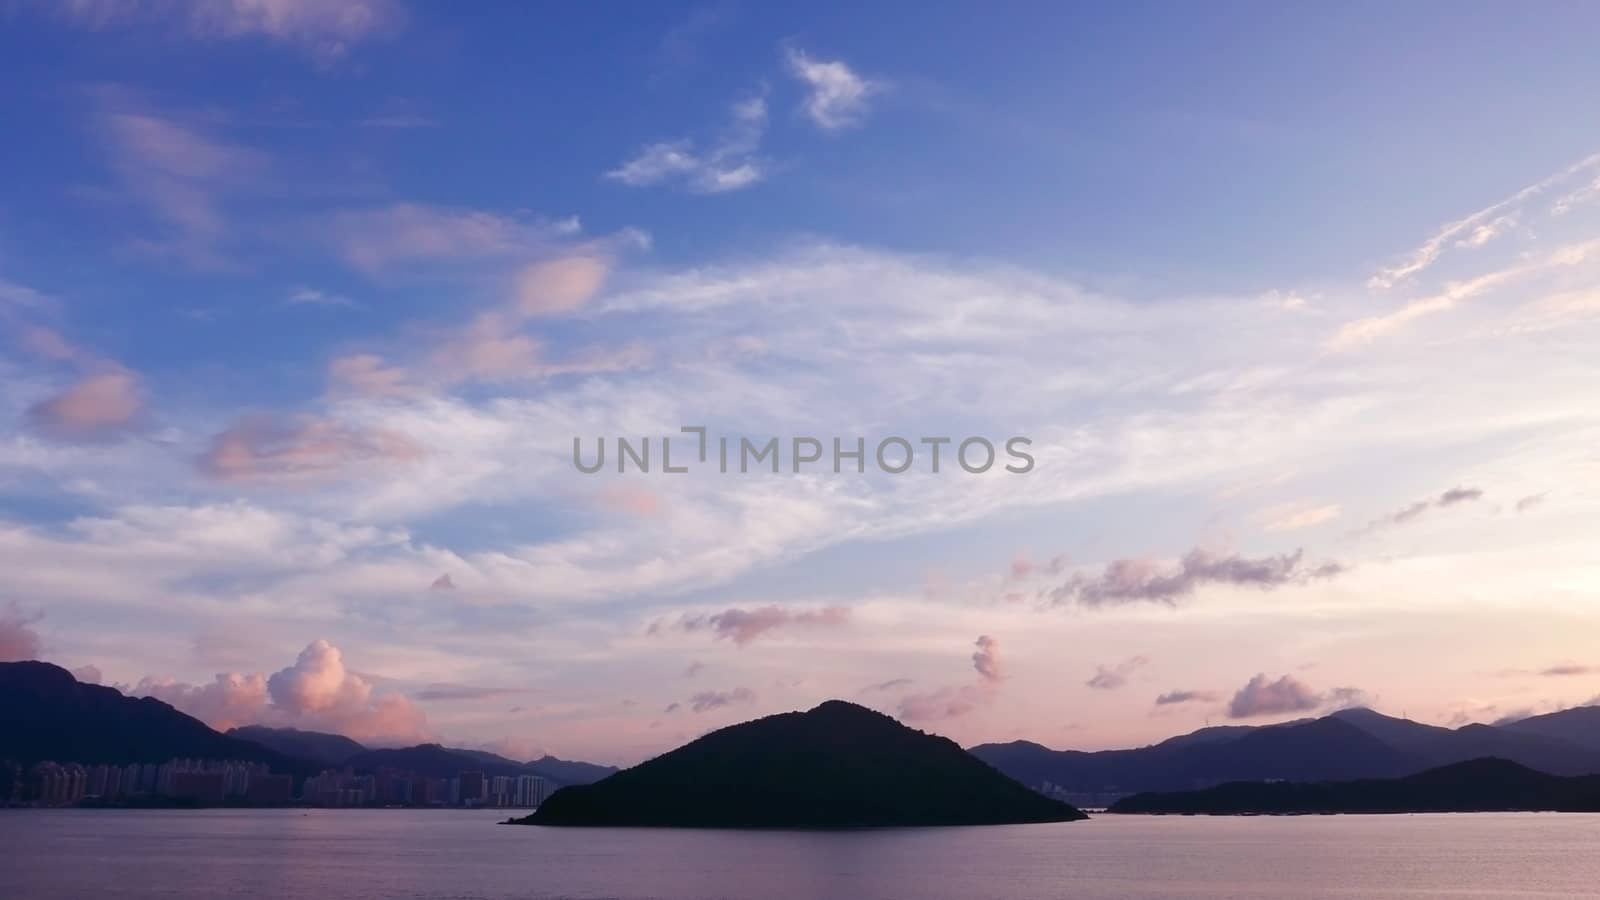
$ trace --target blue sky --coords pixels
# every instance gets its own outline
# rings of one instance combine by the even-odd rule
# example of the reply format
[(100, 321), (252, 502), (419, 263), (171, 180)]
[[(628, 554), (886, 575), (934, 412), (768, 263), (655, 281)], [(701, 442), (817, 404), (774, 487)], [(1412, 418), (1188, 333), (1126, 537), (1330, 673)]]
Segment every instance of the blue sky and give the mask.
[[(0, 422), (0, 561), (10, 573), (0, 650), (54, 659), (226, 725), (257, 720), (343, 730), (380, 743), (423, 738), (630, 761), (727, 721), (847, 695), (968, 741), (1026, 736), (1057, 746), (1120, 746), (1227, 717), (1299, 716), (1355, 697), (1440, 722), (1481, 720), (1586, 701), (1600, 686), (1578, 635), (1594, 623), (1594, 474), (1600, 122), (1591, 113), (1595, 11), (1576, 5), (1526, 12), (1492, 4), (1210, 5), (784, 7), (739, 4), (623, 6), (85, 0), (10, 5), (0, 15)], [(569, 463), (573, 436), (661, 435), (698, 422), (735, 436), (1029, 435), (1040, 462), (1029, 475), (582, 476)], [(1382, 662), (1424, 641), (1431, 666)]]

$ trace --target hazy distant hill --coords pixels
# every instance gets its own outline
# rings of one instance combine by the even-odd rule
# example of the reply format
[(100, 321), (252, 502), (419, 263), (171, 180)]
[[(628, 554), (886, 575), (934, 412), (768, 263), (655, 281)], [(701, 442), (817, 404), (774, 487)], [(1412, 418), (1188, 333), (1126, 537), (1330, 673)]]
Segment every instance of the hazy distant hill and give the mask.
[(524, 764), (487, 751), (443, 747), (438, 744), (425, 744), (404, 748), (364, 750), (343, 760), (340, 764), (367, 771), (385, 767), (415, 772), (425, 776), (442, 778), (458, 776), (461, 771), (476, 770), (492, 776), (537, 775), (558, 786), (587, 784), (616, 772), (616, 768), (581, 762), (567, 761), (548, 756)]
[(1108, 810), (1114, 813), (1172, 814), (1292, 814), (1508, 811), (1600, 811), (1600, 776), (1561, 777), (1538, 772), (1508, 760), (1488, 758), (1456, 763), (1396, 779), (1369, 779), (1333, 782), (1233, 782), (1197, 791), (1169, 793), (1141, 793), (1120, 800)]
[(164, 762), (177, 757), (240, 760), (266, 762), (279, 772), (302, 772), (306, 765), (260, 744), (221, 734), (163, 702), (149, 698), (131, 698), (110, 687), (80, 683), (65, 669), (41, 661), (0, 663), (0, 757), (28, 763), (43, 760), (86, 763)]
[(289, 756), (328, 766), (337, 765), (367, 749), (363, 745), (343, 735), (302, 730), (285, 727), (278, 728), (260, 725), (248, 725), (230, 729), (227, 734), (240, 739), (249, 740)]
[(1531, 717), (1500, 726), (1501, 730), (1537, 735), (1564, 740), (1600, 752), (1600, 706), (1583, 706)]
[(543, 777), (547, 780), (560, 785), (587, 785), (619, 772), (616, 767), (599, 765), (580, 761), (563, 760), (553, 756), (547, 755), (524, 764), (524, 768), (527, 772)]
[(843, 701), (829, 701), (811, 710), (776, 715), (718, 730), (671, 752), (588, 786), (563, 788), (550, 797), (536, 813), (520, 821), (524, 824), (698, 827), (801, 827), (959, 825), (1067, 821), (1084, 817), (1076, 808), (1044, 797), (1003, 776), (949, 740), (910, 729), (884, 715)]
[(1205, 729), (1143, 748), (1092, 752), (1054, 750), (1027, 742), (979, 745), (970, 752), (1035, 789), (1047, 784), (1067, 794), (1114, 797), (1143, 791), (1173, 791), (1203, 788), (1232, 780), (1290, 779), (1304, 781), (1396, 777), (1455, 762), (1490, 756), (1506, 758), (1535, 769), (1564, 776), (1600, 772), (1600, 751), (1561, 736), (1582, 731), (1588, 715), (1571, 709), (1552, 722), (1532, 722), (1527, 728), (1470, 725), (1455, 729), (1422, 724), (1363, 709), (1350, 709), (1321, 718), (1266, 726), (1224, 726)]

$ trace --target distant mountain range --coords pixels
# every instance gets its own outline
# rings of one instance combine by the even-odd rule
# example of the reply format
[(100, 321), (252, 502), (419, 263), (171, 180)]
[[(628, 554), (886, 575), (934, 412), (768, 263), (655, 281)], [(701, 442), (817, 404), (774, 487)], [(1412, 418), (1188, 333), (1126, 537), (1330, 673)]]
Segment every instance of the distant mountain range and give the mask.
[(343, 735), (255, 725), (236, 728), (224, 734), (156, 699), (128, 697), (113, 688), (78, 682), (69, 671), (47, 662), (0, 663), (0, 759), (13, 759), (25, 764), (44, 760), (85, 763), (163, 762), (175, 758), (222, 759), (266, 762), (276, 771), (305, 775), (327, 767), (349, 767), (363, 772), (387, 766), (433, 777), (452, 777), (465, 770), (479, 770), (491, 775), (537, 774), (557, 786), (587, 784), (617, 772), (616, 768), (546, 756), (523, 764), (485, 751), (446, 748), (433, 744), (397, 749), (370, 749)]
[(1600, 775), (1561, 777), (1538, 772), (1509, 760), (1486, 758), (1452, 764), (1396, 779), (1367, 779), (1331, 782), (1232, 782), (1197, 791), (1140, 793), (1120, 800), (1107, 810), (1112, 813), (1147, 814), (1204, 814), (1215, 815), (1528, 811), (1600, 812)]
[(178, 757), (239, 760), (268, 763), (276, 771), (300, 773), (310, 768), (307, 762), (248, 740), (222, 734), (163, 702), (149, 698), (131, 698), (110, 687), (80, 683), (67, 670), (45, 662), (27, 661), (0, 664), (0, 759), (13, 759), (25, 764), (46, 760), (85, 763), (159, 763)]
[(1277, 779), (1306, 782), (1397, 777), (1448, 764), (1495, 756), (1553, 775), (1600, 774), (1600, 707), (1580, 707), (1499, 726), (1475, 724), (1452, 729), (1384, 715), (1365, 708), (1344, 710), (1321, 718), (1266, 726), (1223, 726), (1204, 729), (1143, 748), (1092, 752), (1050, 749), (1027, 741), (975, 746), (970, 752), (1028, 786), (1092, 805), (1138, 792), (1195, 790), (1231, 781)]
[(825, 827), (967, 825), (1069, 821), (1085, 817), (1078, 809), (1032, 791), (995, 771), (947, 739), (911, 729), (886, 715), (835, 699), (806, 712), (784, 713), (720, 729), (675, 750), (591, 785), (559, 789), (533, 815), (517, 821), (522, 824), (582, 826), (722, 827)]

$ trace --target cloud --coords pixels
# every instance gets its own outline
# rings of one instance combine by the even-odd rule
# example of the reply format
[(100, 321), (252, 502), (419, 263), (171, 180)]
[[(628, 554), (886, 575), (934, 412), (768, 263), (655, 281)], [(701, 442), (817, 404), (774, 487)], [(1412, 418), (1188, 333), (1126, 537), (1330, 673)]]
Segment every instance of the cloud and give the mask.
[(791, 47), (786, 50), (785, 57), (790, 73), (807, 86), (809, 92), (802, 107), (808, 118), (818, 127), (826, 131), (836, 131), (858, 124), (865, 118), (869, 99), (883, 90), (883, 85), (860, 76), (842, 61), (826, 61), (814, 59), (801, 50)]
[(1385, 527), (1404, 524), (1415, 520), (1431, 509), (1445, 508), (1479, 500), (1484, 496), (1484, 491), (1478, 488), (1457, 486), (1447, 490), (1435, 497), (1413, 502), (1369, 523), (1360, 533), (1369, 533)]
[(1540, 671), (1540, 675), (1550, 677), (1562, 677), (1594, 674), (1600, 671), (1596, 666), (1584, 665), (1568, 662), (1564, 662), (1549, 667)]
[(980, 635), (975, 642), (976, 649), (972, 656), (973, 665), (975, 670), (982, 679), (987, 682), (998, 682), (1003, 678), (999, 660), (998, 641), (994, 638), (987, 635)]
[(326, 231), (340, 257), (353, 268), (371, 275), (391, 275), (395, 267), (408, 264), (457, 263), (499, 258), (535, 256), (575, 234), (579, 227), (574, 220), (551, 220), (533, 217), (512, 217), (476, 209), (396, 203), (390, 205), (335, 213), (327, 222)]
[(441, 591), (451, 591), (456, 589), (456, 585), (449, 573), (443, 573), (436, 578), (430, 585), (430, 590)]
[(288, 481), (330, 477), (357, 465), (365, 469), (376, 464), (413, 462), (425, 455), (421, 446), (406, 436), (386, 429), (361, 427), (310, 416), (285, 419), (256, 415), (242, 420), (215, 436), (198, 463), (202, 472), (223, 481)]
[(610, 271), (609, 261), (595, 256), (571, 255), (534, 263), (521, 270), (516, 279), (516, 306), (523, 315), (531, 317), (566, 314), (577, 310), (595, 296), (603, 285)]
[(444, 683), (432, 683), (413, 691), (410, 696), (418, 701), (468, 701), (488, 699), (525, 693), (523, 689), (489, 687)]
[(1532, 275), (1581, 264), (1600, 251), (1600, 240), (1590, 240), (1582, 243), (1563, 246), (1542, 257), (1522, 260), (1510, 266), (1462, 281), (1451, 281), (1437, 293), (1410, 301), (1395, 312), (1360, 318), (1344, 323), (1326, 343), (1331, 350), (1345, 350), (1364, 345), (1398, 331), (1419, 318), (1454, 309), (1462, 302)]
[(1322, 696), (1292, 676), (1285, 675), (1272, 682), (1263, 674), (1257, 674), (1235, 693), (1228, 706), (1228, 715), (1232, 718), (1247, 718), (1313, 710), (1321, 706), (1323, 702)]
[(344, 0), (335, 4), (321, 0), (154, 0), (150, 2), (123, 0), (74, 0), (70, 2), (41, 4), (75, 25), (96, 30), (147, 24), (171, 25), (181, 33), (200, 40), (258, 38), (295, 47), (325, 63), (343, 58), (354, 44), (393, 33), (405, 23), (405, 15), (397, 0)]
[(1273, 511), (1271, 517), (1265, 526), (1265, 530), (1272, 532), (1292, 531), (1312, 527), (1333, 520), (1341, 514), (1341, 507), (1336, 504)]
[(934, 720), (959, 717), (992, 703), (997, 694), (1002, 675), (998, 658), (998, 641), (987, 635), (980, 635), (974, 642), (976, 650), (972, 655), (973, 667), (978, 677), (976, 683), (941, 687), (932, 691), (908, 695), (901, 699), (898, 706), (900, 718), (907, 721)]
[(86, 375), (58, 393), (34, 405), (29, 411), (29, 417), (36, 427), (52, 436), (80, 440), (104, 439), (124, 431), (133, 425), (144, 404), (140, 379), (128, 370), (116, 369)]
[(416, 393), (417, 388), (409, 382), (409, 373), (401, 367), (390, 365), (381, 356), (374, 354), (352, 354), (335, 358), (329, 365), (329, 377), (337, 386), (354, 392), (371, 396), (406, 396)]
[(1525, 496), (1516, 501), (1514, 509), (1518, 513), (1523, 513), (1528, 512), (1543, 504), (1547, 496), (1546, 492), (1533, 495)]
[(103, 679), (103, 672), (96, 666), (91, 664), (87, 664), (71, 670), (74, 678), (80, 682), (87, 684), (100, 684)]
[(1350, 687), (1338, 687), (1325, 692), (1318, 692), (1292, 676), (1285, 675), (1272, 682), (1265, 674), (1257, 674), (1235, 693), (1228, 706), (1228, 717), (1233, 718), (1249, 718), (1325, 709), (1338, 709), (1369, 704), (1370, 698), (1364, 691)]
[(243, 725), (263, 723), (268, 719), (268, 694), (266, 677), (260, 674), (218, 673), (212, 682), (201, 685), (193, 685), (168, 679), (147, 676), (125, 692), (132, 696), (148, 696), (162, 701), (222, 732)]
[(26, 614), (13, 602), (0, 611), (0, 662), (39, 659), (41, 642), (37, 632), (31, 627), (42, 618), (42, 613)]
[(357, 308), (360, 304), (348, 297), (314, 288), (306, 287), (299, 287), (292, 291), (285, 300), (288, 305), (295, 306), (314, 306), (348, 308)]
[(1515, 207), (1524, 201), (1583, 172), (1600, 166), (1600, 154), (1593, 154), (1542, 180), (1526, 187), (1490, 206), (1447, 224), (1417, 248), (1402, 262), (1379, 271), (1368, 282), (1369, 287), (1375, 289), (1388, 288), (1429, 268), (1450, 246), (1465, 247), (1479, 247), (1517, 223), (1518, 217)]
[(153, 232), (147, 227), (129, 243), (134, 251), (153, 256), (174, 258), (194, 268), (210, 270), (234, 268), (226, 247), (235, 230), (223, 204), (227, 196), (257, 187), (271, 166), (268, 155), (215, 136), (215, 123), (200, 116), (184, 117), (151, 109), (134, 95), (114, 87), (96, 90), (99, 132), (122, 193), (143, 207), (164, 227)]
[(1100, 664), (1096, 666), (1096, 674), (1085, 683), (1087, 687), (1104, 690), (1113, 690), (1123, 687), (1136, 670), (1148, 664), (1149, 660), (1143, 656), (1135, 656), (1110, 666)]
[[(707, 615), (688, 615), (681, 617), (676, 626), (685, 631), (710, 630), (717, 638), (732, 640), (736, 645), (743, 646), (765, 635), (793, 627), (841, 627), (849, 623), (850, 609), (840, 606), (829, 606), (811, 610), (794, 611), (774, 605), (749, 609), (734, 607), (718, 613)], [(652, 632), (660, 631), (658, 623), (650, 628)]]
[(1076, 575), (1049, 592), (1052, 601), (1058, 604), (1075, 601), (1086, 608), (1141, 602), (1174, 603), (1202, 586), (1215, 584), (1257, 588), (1265, 590), (1332, 577), (1344, 571), (1343, 564), (1332, 562), (1312, 567), (1303, 564), (1303, 551), (1257, 558), (1222, 555), (1198, 548), (1188, 552), (1174, 569), (1147, 559), (1122, 559), (1111, 562), (1099, 576)]
[(914, 683), (911, 678), (895, 678), (862, 687), (858, 693), (862, 694), (886, 692), (908, 687)]
[(275, 711), (290, 720), (312, 723), (360, 741), (405, 742), (426, 738), (425, 717), (404, 695), (396, 693), (377, 694), (369, 680), (346, 669), (341, 651), (326, 640), (319, 639), (308, 645), (293, 664), (266, 678), (266, 689)]
[[(744, 687), (739, 687), (729, 691), (704, 691), (694, 694), (687, 702), (693, 712), (700, 713), (735, 705), (743, 705), (753, 703), (756, 699), (754, 692)], [(671, 711), (679, 704), (672, 704), (666, 711)]]
[(605, 173), (606, 178), (634, 187), (650, 186), (666, 183), (678, 183), (695, 193), (710, 194), (734, 191), (754, 185), (765, 176), (764, 163), (756, 154), (765, 132), (767, 121), (766, 98), (757, 96), (733, 104), (730, 123), (716, 142), (704, 153), (697, 151), (693, 142), (682, 138), (649, 144), (630, 160)]
[(1206, 703), (1215, 702), (1221, 699), (1219, 694), (1213, 691), (1201, 690), (1189, 690), (1179, 689), (1160, 694), (1155, 700), (1155, 705), (1161, 706), (1202, 702)]

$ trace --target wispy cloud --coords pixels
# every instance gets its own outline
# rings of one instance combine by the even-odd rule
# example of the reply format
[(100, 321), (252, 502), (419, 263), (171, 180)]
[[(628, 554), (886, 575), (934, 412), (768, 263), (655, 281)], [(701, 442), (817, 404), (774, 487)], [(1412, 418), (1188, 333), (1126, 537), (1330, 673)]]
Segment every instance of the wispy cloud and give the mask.
[(757, 95), (735, 103), (732, 108), (730, 122), (709, 149), (700, 152), (689, 139), (676, 139), (649, 144), (631, 159), (604, 174), (608, 178), (636, 188), (676, 182), (694, 193), (712, 194), (739, 190), (757, 184), (765, 175), (765, 163), (756, 155), (766, 129), (768, 114), (765, 97)]
[(1000, 666), (998, 641), (990, 635), (981, 635), (973, 642), (976, 649), (971, 658), (974, 670), (978, 677), (975, 683), (947, 686), (930, 691), (907, 695), (898, 704), (899, 717), (907, 721), (933, 720), (960, 717), (993, 702), (1003, 677)]
[[(1600, 154), (1593, 154), (1562, 170), (1520, 190), (1499, 202), (1447, 224), (1409, 254), (1406, 260), (1375, 273), (1367, 284), (1374, 289), (1387, 288), (1418, 274), (1433, 265), (1450, 246), (1480, 247), (1507, 229), (1515, 226), (1518, 220), (1517, 207), (1525, 201), (1581, 174), (1600, 166)], [(1573, 201), (1563, 198), (1568, 205)]]
[(1210, 703), (1219, 701), (1221, 697), (1217, 692), (1206, 690), (1192, 690), (1178, 689), (1158, 695), (1154, 702), (1158, 706), (1175, 705), (1193, 703)]
[(1303, 551), (1256, 558), (1220, 554), (1199, 548), (1190, 551), (1173, 567), (1148, 559), (1119, 559), (1108, 564), (1102, 573), (1094, 576), (1074, 575), (1050, 591), (1050, 599), (1057, 604), (1072, 602), (1088, 607), (1144, 602), (1173, 603), (1207, 584), (1250, 587), (1266, 590), (1333, 577), (1344, 571), (1342, 563), (1330, 562), (1313, 566), (1305, 564)]
[(804, 114), (818, 127), (829, 132), (838, 131), (862, 123), (867, 113), (870, 99), (883, 91), (883, 84), (863, 77), (842, 61), (815, 59), (798, 48), (790, 47), (785, 50), (785, 58), (790, 73), (807, 87), (808, 93), (803, 103)]
[(201, 40), (259, 38), (296, 47), (324, 63), (343, 58), (354, 44), (396, 32), (405, 22), (404, 10), (396, 0), (344, 0), (333, 4), (322, 0), (71, 0), (67, 2), (35, 4), (78, 26), (99, 30), (143, 24), (170, 25), (179, 33)]
[(1143, 656), (1135, 656), (1112, 665), (1098, 664), (1094, 675), (1085, 683), (1087, 687), (1102, 690), (1113, 690), (1123, 687), (1137, 670), (1148, 664), (1149, 660)]
[(363, 427), (312, 416), (281, 418), (260, 415), (245, 418), (216, 435), (198, 463), (202, 472), (223, 481), (294, 481), (327, 477), (359, 466), (364, 468), (385, 463), (404, 463), (419, 460), (424, 454), (423, 447), (407, 436), (387, 429)]
[[(741, 646), (778, 631), (790, 628), (836, 628), (849, 624), (850, 609), (840, 606), (830, 606), (813, 609), (794, 610), (774, 605), (750, 609), (736, 607), (708, 615), (687, 615), (680, 617), (675, 626), (685, 632), (708, 631), (718, 638), (731, 640), (735, 644)], [(649, 630), (653, 633), (661, 633), (662, 623), (654, 623)]]
[(1446, 508), (1479, 500), (1485, 495), (1481, 488), (1458, 486), (1447, 490), (1435, 497), (1413, 502), (1367, 524), (1358, 534), (1366, 534), (1390, 526), (1401, 525), (1414, 521), (1430, 510)]

